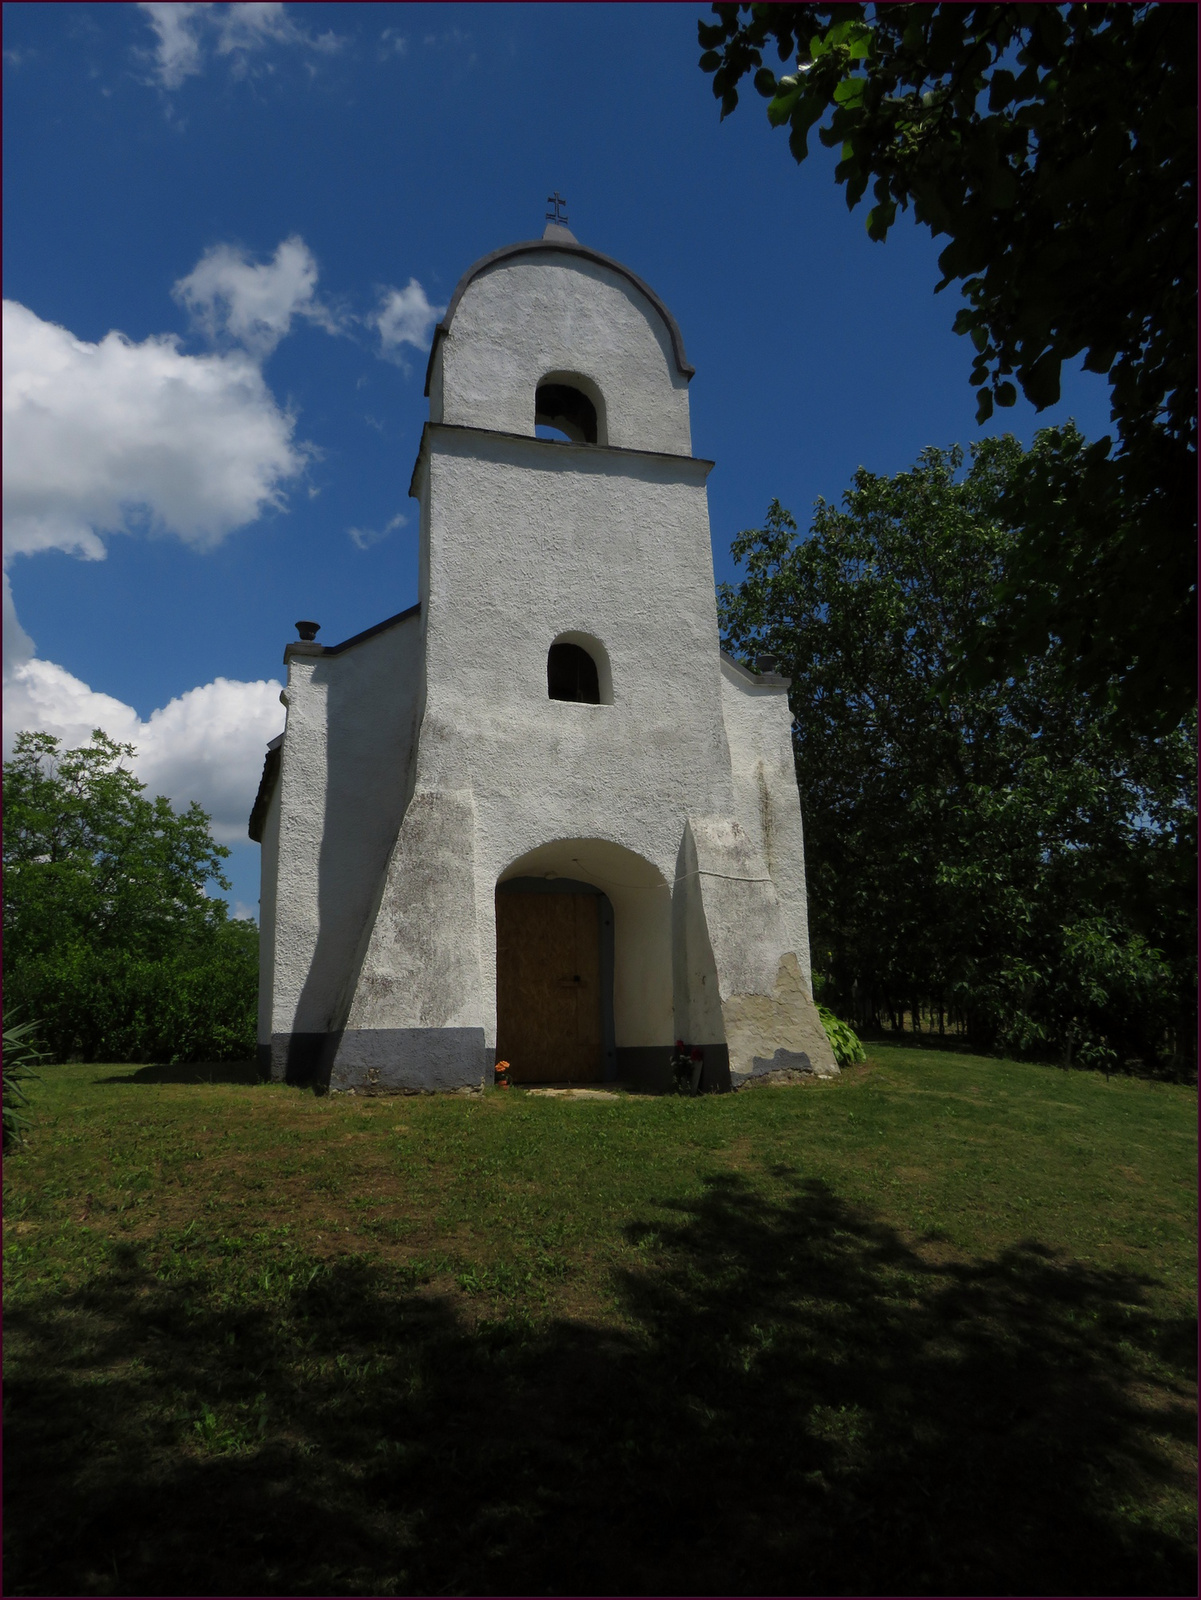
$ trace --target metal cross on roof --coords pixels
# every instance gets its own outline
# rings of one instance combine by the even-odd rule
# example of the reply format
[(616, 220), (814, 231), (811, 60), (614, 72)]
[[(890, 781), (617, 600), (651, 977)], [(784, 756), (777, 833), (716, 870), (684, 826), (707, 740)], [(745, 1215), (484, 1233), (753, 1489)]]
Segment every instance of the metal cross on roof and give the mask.
[(546, 214), (546, 220), (565, 227), (569, 221), (566, 214), (560, 214), (560, 208), (566, 206), (566, 200), (556, 191), (548, 199), (548, 204), (552, 205), (554, 209)]

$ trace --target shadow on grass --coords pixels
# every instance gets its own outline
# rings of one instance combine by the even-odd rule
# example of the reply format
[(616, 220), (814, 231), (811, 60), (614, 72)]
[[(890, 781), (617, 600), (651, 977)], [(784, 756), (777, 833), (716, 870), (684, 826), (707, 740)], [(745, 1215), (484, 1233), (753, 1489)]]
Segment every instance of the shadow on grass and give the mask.
[(753, 1593), (768, 1594), (1195, 1594), (1186, 1466), (1194, 1431), (1183, 1381), (1145, 1387), (1135, 1377), (1152, 1360), (1181, 1361), (1195, 1334), (1151, 1316), (1138, 1280), (1060, 1260), (1031, 1244), (989, 1261), (937, 1267), (817, 1183), (790, 1180), (786, 1200), (769, 1204), (736, 1176), (723, 1176), (669, 1222), (635, 1226), (657, 1263), (623, 1277), (628, 1329), (505, 1320), (471, 1326), (451, 1301), (421, 1292), (391, 1268), (347, 1258), (270, 1305), (223, 1303), (220, 1275), (156, 1279), (133, 1249), (83, 1292), (10, 1309), (7, 1329), (28, 1353), (7, 1381), (7, 1594)]
[(101, 1084), (159, 1085), (164, 1084), (259, 1084), (263, 1080), (255, 1061), (220, 1061), (151, 1065), (95, 1080)]

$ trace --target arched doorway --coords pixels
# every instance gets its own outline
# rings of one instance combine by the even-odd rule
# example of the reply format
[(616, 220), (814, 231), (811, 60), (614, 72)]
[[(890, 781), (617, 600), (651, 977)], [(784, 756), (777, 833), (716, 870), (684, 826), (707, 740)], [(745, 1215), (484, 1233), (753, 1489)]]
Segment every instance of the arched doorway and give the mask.
[(510, 1062), (510, 1076), (515, 1083), (596, 1082), (616, 1077), (613, 1016), (614, 914), (608, 896), (595, 885), (571, 878), (516, 876), (498, 885), (496, 896), (497, 970), (497, 1058)]
[[(585, 970), (575, 963), (589, 951), (590, 928), (597, 929), (594, 960), (600, 961), (599, 994), (603, 1078), (647, 1086), (669, 1078), (673, 1038), (672, 889), (660, 869), (638, 853), (609, 839), (573, 837), (547, 841), (515, 858), (499, 873), (495, 900), (497, 1057), (517, 1066), (523, 1028), (531, 1028), (539, 1015), (545, 1019), (547, 1081), (570, 1081), (568, 1073), (596, 1073), (595, 1042), (595, 1011)], [(590, 904), (548, 911), (547, 900), (585, 895)], [(581, 1048), (573, 1066), (566, 1066), (567, 1051), (554, 1047), (574, 1033)], [(565, 996), (578, 995), (571, 1018)], [(543, 905), (520, 907), (515, 902), (536, 899)]]

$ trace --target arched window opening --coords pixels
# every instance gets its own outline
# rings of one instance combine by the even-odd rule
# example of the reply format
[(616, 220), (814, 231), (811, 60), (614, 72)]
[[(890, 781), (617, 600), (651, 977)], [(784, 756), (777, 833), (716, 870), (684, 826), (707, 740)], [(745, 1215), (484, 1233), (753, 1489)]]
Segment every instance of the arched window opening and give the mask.
[(548, 696), (553, 699), (579, 703), (600, 704), (600, 690), (597, 665), (592, 656), (577, 644), (561, 641), (551, 644), (547, 660)]
[(579, 389), (562, 383), (543, 383), (537, 387), (535, 401), (535, 428), (555, 429), (571, 442), (596, 444), (598, 440), (598, 422), (596, 406), (590, 398)]

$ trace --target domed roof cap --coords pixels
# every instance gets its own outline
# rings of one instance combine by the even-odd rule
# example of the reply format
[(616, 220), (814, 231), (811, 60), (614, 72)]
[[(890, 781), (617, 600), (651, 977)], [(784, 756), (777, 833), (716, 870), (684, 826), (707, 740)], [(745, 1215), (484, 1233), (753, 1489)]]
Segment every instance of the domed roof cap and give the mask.
[(695, 373), (695, 368), (687, 361), (682, 334), (674, 317), (659, 297), (641, 278), (617, 260), (581, 244), (565, 228), (548, 226), (546, 236), (502, 247), (477, 261), (460, 278), (445, 314), (435, 329), (427, 368), (424, 393), (429, 397), (434, 358), (441, 339), (447, 335), (461, 299), (475, 278), (497, 264), (523, 255), (554, 254), (571, 256), (598, 264), (625, 278), (656, 310), (668, 331), (678, 372), (687, 382)]

